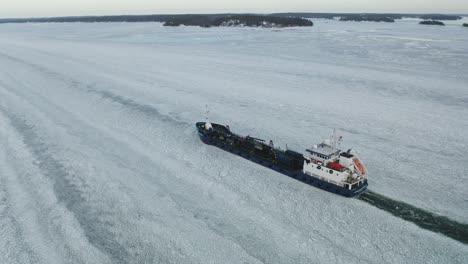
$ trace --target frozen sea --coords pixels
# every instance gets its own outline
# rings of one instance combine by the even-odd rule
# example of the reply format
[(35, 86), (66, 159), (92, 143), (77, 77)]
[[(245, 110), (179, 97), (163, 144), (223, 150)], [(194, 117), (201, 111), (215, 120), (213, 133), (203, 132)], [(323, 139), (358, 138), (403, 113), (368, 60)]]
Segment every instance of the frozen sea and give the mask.
[(206, 104), (210, 107), (212, 121), (229, 124), (231, 129), (240, 133), (274, 140), (276, 144), (300, 151), (322, 141), (336, 127), (344, 138), (343, 149), (352, 148), (358, 150), (369, 171), (369, 187), (372, 191), (463, 223), (468, 223), (468, 158), (468, 29), (451, 22), (446, 27), (422, 26), (411, 20), (400, 20), (395, 23), (347, 22), (316, 20), (314, 27), (285, 29), (165, 27), (158, 23), (92, 23), (0, 24), (0, 263), (468, 263), (468, 246), (441, 234), (422, 229), (358, 199), (348, 199), (316, 189), (218, 149), (202, 144), (196, 135), (194, 123), (202, 119)]

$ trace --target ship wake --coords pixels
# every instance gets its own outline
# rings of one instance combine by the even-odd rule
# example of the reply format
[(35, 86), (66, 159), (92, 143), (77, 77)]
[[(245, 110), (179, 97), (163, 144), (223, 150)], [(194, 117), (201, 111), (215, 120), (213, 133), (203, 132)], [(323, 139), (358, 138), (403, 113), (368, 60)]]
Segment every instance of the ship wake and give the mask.
[(368, 191), (360, 195), (359, 199), (370, 204), (395, 216), (407, 221), (411, 222), (424, 229), (439, 233), (468, 245), (468, 224), (461, 223), (443, 216), (432, 213), (403, 202), (395, 200), (369, 190)]

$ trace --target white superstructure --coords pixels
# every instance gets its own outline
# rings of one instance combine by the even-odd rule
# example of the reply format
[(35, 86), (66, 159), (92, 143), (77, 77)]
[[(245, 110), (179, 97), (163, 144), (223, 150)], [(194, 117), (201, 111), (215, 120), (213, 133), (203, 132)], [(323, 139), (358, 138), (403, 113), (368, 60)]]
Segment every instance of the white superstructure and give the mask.
[(352, 189), (361, 185), (364, 184), (367, 179), (366, 173), (367, 171), (365, 167), (361, 161), (351, 149), (345, 152), (337, 149), (337, 145), (341, 142), (342, 137), (338, 137), (334, 130), (332, 137), (326, 140), (322, 143), (306, 150), (309, 153), (304, 158), (303, 172), (308, 175), (338, 186), (345, 188)]

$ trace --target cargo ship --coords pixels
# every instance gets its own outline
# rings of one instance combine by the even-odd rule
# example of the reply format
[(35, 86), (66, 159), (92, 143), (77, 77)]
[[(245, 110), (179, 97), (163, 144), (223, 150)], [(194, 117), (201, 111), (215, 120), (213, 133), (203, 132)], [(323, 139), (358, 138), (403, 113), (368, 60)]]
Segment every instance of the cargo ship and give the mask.
[(319, 144), (307, 149), (307, 155), (302, 154), (288, 149), (283, 149), (275, 147), (271, 139), (267, 144), (265, 140), (249, 136), (241, 136), (232, 132), (229, 126), (213, 123), (211, 123), (208, 119), (204, 122), (197, 122), (196, 127), (199, 137), (205, 144), (212, 145), (288, 176), (297, 180), (326, 191), (347, 197), (354, 197), (364, 192), (367, 188), (367, 170), (361, 160), (350, 150), (343, 152), (335, 147), (343, 139), (334, 133), (332, 137)]

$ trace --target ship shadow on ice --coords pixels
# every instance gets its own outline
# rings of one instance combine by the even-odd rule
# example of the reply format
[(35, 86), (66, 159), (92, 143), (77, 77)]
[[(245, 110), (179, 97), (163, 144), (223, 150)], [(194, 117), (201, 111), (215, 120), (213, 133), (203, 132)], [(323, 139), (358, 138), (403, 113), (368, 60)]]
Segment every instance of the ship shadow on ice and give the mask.
[(358, 199), (368, 203), (397, 217), (415, 224), (419, 227), (427, 230), (442, 234), (465, 244), (468, 244), (468, 224), (458, 222), (450, 219), (444, 216), (441, 216), (424, 210), (403, 202), (394, 200), (383, 195), (374, 192), (368, 189), (366, 192), (361, 194)]

